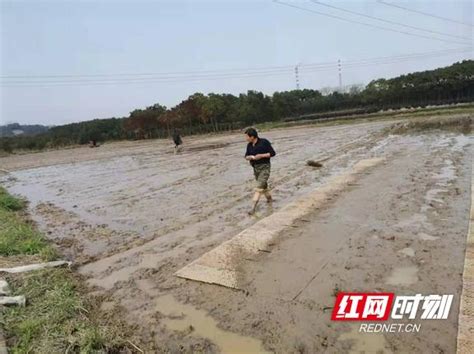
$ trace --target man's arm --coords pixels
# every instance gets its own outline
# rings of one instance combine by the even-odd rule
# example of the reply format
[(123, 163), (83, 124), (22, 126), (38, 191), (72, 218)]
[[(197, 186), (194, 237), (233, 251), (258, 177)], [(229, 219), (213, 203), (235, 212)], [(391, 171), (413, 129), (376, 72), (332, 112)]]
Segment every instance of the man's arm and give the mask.
[(270, 158), (276, 155), (276, 153), (273, 148), (270, 142), (267, 141), (265, 145), (267, 151), (268, 151), (267, 153), (259, 154), (255, 155), (255, 159), (258, 160), (264, 158)]
[(258, 154), (254, 156), (254, 159), (257, 160), (264, 158), (270, 158), (271, 156), (271, 154), (269, 153), (266, 153), (262, 154)]
[(268, 144), (268, 148), (270, 155), (270, 157), (274, 157), (276, 154), (276, 153), (273, 148), (270, 142), (268, 141), (267, 140)]
[(247, 145), (245, 156), (244, 156), (247, 161), (250, 161), (255, 159), (255, 156), (251, 155), (249, 151), (249, 145)]

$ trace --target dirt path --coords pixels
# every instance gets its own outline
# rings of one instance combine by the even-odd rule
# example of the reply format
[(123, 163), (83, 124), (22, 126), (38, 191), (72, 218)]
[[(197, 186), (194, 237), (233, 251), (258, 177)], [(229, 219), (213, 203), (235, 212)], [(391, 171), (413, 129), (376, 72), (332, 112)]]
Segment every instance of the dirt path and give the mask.
[[(225, 351), (230, 348), (245, 350), (265, 350), (284, 353), (342, 352), (363, 349), (404, 352), (454, 352), (461, 277), (468, 218), (472, 148), (466, 136), (443, 132), (418, 135), (384, 135), (380, 132), (391, 122), (376, 122), (325, 128), (295, 128), (271, 131), (265, 134), (274, 144), (278, 154), (272, 167), (272, 179), (277, 200), (272, 209), (262, 206), (256, 218), (245, 217), (252, 184), (251, 170), (241, 159), (243, 147), (240, 135), (219, 136), (203, 141), (192, 140), (184, 153), (174, 157), (164, 142), (128, 143), (103, 152), (99, 159), (80, 158), (72, 164), (67, 157), (45, 156), (41, 167), (16, 171), (5, 183), (9, 190), (28, 196), (36, 220), (73, 260), (86, 263), (81, 269), (97, 292), (109, 298), (103, 307), (112, 311), (117, 305), (125, 308), (128, 321), (137, 325), (143, 336), (143, 343), (159, 351)], [(388, 163), (377, 167), (325, 206), (300, 220), (282, 235), (271, 251), (245, 263), (244, 270), (249, 276), (245, 292), (179, 279), (173, 275), (176, 271), (257, 221), (327, 182), (330, 178), (347, 170), (359, 159), (383, 156)], [(399, 295), (424, 294), (455, 294), (455, 300), (448, 323), (423, 323), (421, 335), (360, 336), (352, 326), (332, 322), (328, 319), (336, 290), (359, 291), (393, 291)], [(320, 171), (307, 167), (304, 161), (327, 155), (333, 156)], [(22, 168), (35, 166), (34, 157), (29, 163), (24, 156), (16, 166)]]

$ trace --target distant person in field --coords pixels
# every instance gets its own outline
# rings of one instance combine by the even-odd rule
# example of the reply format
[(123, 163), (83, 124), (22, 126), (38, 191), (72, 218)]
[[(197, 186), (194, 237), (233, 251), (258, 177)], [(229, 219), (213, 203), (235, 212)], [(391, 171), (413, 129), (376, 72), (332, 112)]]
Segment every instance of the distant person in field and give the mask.
[(252, 215), (255, 213), (258, 203), (262, 194), (264, 194), (269, 204), (273, 200), (270, 192), (268, 188), (268, 179), (269, 181), (271, 167), (270, 160), (276, 154), (270, 142), (266, 139), (259, 137), (257, 131), (253, 128), (248, 128), (245, 132), (246, 141), (248, 142), (245, 157), (250, 163), (253, 168), (256, 184), (255, 193), (253, 197), (253, 205), (248, 214)]
[(175, 153), (178, 153), (180, 150), (180, 145), (182, 145), (183, 144), (179, 130), (176, 129), (173, 131), (172, 138), (175, 145)]

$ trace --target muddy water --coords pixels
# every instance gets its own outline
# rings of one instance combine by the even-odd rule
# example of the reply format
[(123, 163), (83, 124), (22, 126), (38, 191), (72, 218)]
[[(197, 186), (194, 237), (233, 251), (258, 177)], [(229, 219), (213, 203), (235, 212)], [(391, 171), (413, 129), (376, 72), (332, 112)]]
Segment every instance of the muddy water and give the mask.
[(354, 354), (365, 353), (392, 353), (385, 338), (383, 334), (379, 333), (372, 333), (362, 337), (359, 333), (359, 325), (352, 325), (349, 332), (342, 333), (338, 338), (338, 342), (348, 341), (351, 348), (349, 352)]
[[(469, 211), (472, 149), (464, 138), (441, 134), (414, 137), (403, 137), (384, 149), (388, 163), (374, 170), (337, 198), (334, 202), (306, 217), (285, 233), (270, 251), (242, 265), (242, 271), (253, 277), (246, 290), (252, 295), (242, 300), (235, 296), (227, 307), (219, 311), (224, 321), (238, 306), (245, 309), (234, 321), (238, 323), (259, 323), (258, 331), (267, 348), (279, 353), (295, 352), (366, 353), (395, 353), (436, 352), (455, 353), (458, 303), (453, 303), (448, 321), (421, 321), (421, 333), (359, 333), (358, 326), (330, 321), (330, 315), (336, 293), (340, 291), (390, 291), (397, 295), (430, 294), (454, 294), (455, 302), (459, 302), (461, 277)], [(197, 288), (194, 300), (205, 306), (199, 299), (209, 294), (208, 288)], [(232, 331), (243, 326), (237, 324), (229, 326)], [(465, 140), (464, 148), (460, 150), (458, 142)], [(443, 189), (434, 195), (433, 189)]]
[[(193, 138), (180, 155), (173, 155), (163, 141), (148, 142), (144, 145), (119, 145), (115, 153), (105, 149), (107, 158), (82, 161), (80, 157), (85, 152), (78, 150), (78, 162), (56, 165), (45, 158), (45, 166), (17, 171), (10, 174), (15, 180), (6, 183), (10, 191), (27, 197), (36, 220), (55, 239), (62, 239), (71, 259), (103, 256), (188, 227), (197, 228), (198, 238), (214, 235), (224, 229), (231, 233), (250, 225), (257, 220), (244, 217), (253, 185), (252, 170), (242, 157), (245, 144), (240, 134), (199, 140)], [(383, 128), (388, 123), (376, 123), (341, 127), (277, 130), (264, 135), (272, 141), (278, 156), (273, 160), (271, 184), (275, 189), (277, 199), (272, 208), (277, 209), (320, 184), (325, 176), (337, 172), (352, 162), (346, 154), (350, 151), (355, 152), (373, 138), (372, 134)], [(309, 168), (305, 164), (306, 160), (332, 155), (337, 155), (322, 171)], [(274, 210), (262, 206), (256, 218), (263, 217)], [(166, 240), (163, 245), (167, 253), (174, 247), (172, 240)], [(100, 154), (100, 149), (92, 149), (91, 154)], [(72, 156), (77, 150), (70, 150)]]
[[(366, 291), (386, 290), (409, 296), (409, 291), (425, 293), (458, 293), (465, 234), (463, 216), (468, 206), (464, 196), (468, 195), (466, 162), (468, 139), (450, 134), (423, 136), (376, 136), (386, 123), (335, 127), (275, 130), (265, 134), (274, 144), (278, 154), (272, 166), (276, 210), (312, 190), (361, 159), (382, 156), (387, 157), (388, 165), (376, 169), (349, 188), (326, 207), (296, 224), (262, 259), (250, 261), (247, 270), (254, 275), (246, 293), (178, 279), (172, 274), (179, 269), (273, 211), (262, 204), (255, 219), (245, 216), (252, 187), (252, 172), (242, 158), (244, 144), (240, 135), (214, 137), (209, 141), (189, 141), (190, 149), (177, 156), (162, 142), (131, 143), (95, 149), (98, 158), (81, 157), (72, 162), (70, 157), (41, 157), (29, 164), (38, 168), (20, 170), (13, 173), (14, 180), (5, 181), (7, 188), (32, 199), (31, 207), (36, 219), (73, 259), (90, 262), (81, 268), (97, 291), (109, 296), (111, 303), (125, 307), (129, 321), (139, 326), (141, 333), (162, 349), (178, 353), (177, 342), (188, 352), (210, 352), (207, 341), (224, 351), (238, 337), (250, 346), (279, 353), (368, 351), (374, 349), (386, 352), (452, 351), (455, 339), (456, 313), (443, 324), (424, 324), (425, 330), (420, 336), (361, 336), (352, 329), (329, 321), (335, 293), (339, 290)], [(306, 167), (305, 160), (334, 154), (321, 170)], [(29, 166), (23, 157), (21, 166)]]
[(261, 342), (253, 338), (247, 337), (220, 329), (217, 325), (217, 321), (211, 317), (204, 311), (198, 310), (191, 305), (183, 304), (179, 302), (171, 295), (165, 295), (155, 300), (156, 310), (166, 316), (169, 316), (163, 322), (165, 326), (174, 331), (191, 331), (191, 335), (199, 336), (210, 340), (219, 347), (220, 351), (224, 354), (239, 353), (270, 353), (264, 350)]

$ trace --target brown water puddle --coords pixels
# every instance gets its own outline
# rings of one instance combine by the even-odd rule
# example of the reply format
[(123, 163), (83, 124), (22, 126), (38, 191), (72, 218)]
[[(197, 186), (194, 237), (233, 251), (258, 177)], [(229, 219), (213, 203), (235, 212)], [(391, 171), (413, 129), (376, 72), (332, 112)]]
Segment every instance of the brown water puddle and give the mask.
[(156, 310), (168, 317), (173, 317), (164, 319), (164, 324), (170, 329), (176, 331), (187, 331), (192, 328), (192, 334), (208, 339), (218, 346), (222, 353), (269, 353), (263, 349), (262, 343), (258, 340), (250, 337), (246, 337), (235, 333), (222, 330), (217, 325), (217, 321), (208, 315), (206, 311), (199, 310), (188, 304), (183, 304), (175, 300), (173, 296), (169, 294), (155, 299)]
[(358, 325), (356, 326), (352, 326), (350, 331), (343, 333), (339, 336), (338, 341), (351, 341), (352, 345), (349, 353), (387, 353), (391, 352), (387, 348), (387, 342), (383, 334), (379, 333), (358, 333)]

